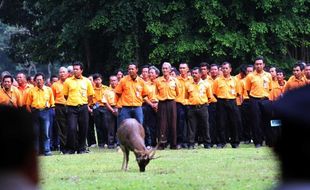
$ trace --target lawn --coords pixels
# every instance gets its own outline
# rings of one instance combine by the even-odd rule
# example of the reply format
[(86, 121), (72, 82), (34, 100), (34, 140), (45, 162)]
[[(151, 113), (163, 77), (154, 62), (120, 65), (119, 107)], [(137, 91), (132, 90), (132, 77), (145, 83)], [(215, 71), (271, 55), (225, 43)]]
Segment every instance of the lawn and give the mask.
[(270, 149), (265, 147), (257, 149), (250, 145), (242, 145), (239, 149), (234, 149), (227, 147), (223, 149), (211, 149), (207, 150), (202, 148), (191, 150), (162, 150), (156, 152), (156, 155), (161, 157), (152, 161), (147, 167), (145, 173), (140, 173), (133, 154), (130, 152), (129, 170), (127, 173), (120, 170), (122, 162), (122, 153), (115, 150), (110, 150), (93, 148), (89, 154), (75, 155), (56, 155), (49, 157), (40, 157), (42, 179), (41, 180), (41, 187), (45, 190), (68, 189), (93, 190), (95, 189), (140, 190), (160, 190), (173, 189), (178, 190), (187, 189), (185, 190), (198, 189), (204, 190), (213, 189), (248, 189), (255, 190), (268, 189), (277, 184), (278, 170), (277, 163)]

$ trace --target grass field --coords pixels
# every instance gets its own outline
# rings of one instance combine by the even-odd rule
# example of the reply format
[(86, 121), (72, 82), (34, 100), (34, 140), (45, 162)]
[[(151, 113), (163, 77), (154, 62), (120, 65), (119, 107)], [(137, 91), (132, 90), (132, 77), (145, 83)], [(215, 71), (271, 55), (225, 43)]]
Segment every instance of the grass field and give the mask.
[(56, 155), (49, 157), (40, 157), (42, 172), (41, 187), (46, 190), (67, 189), (93, 190), (97, 189), (136, 190), (163, 190), (170, 189), (181, 190), (202, 189), (200, 190), (217, 189), (246, 189), (255, 190), (268, 189), (277, 184), (278, 172), (278, 167), (274, 157), (270, 149), (265, 147), (256, 149), (251, 145), (242, 145), (237, 149), (233, 149), (229, 147), (222, 149), (211, 149), (207, 150), (202, 148), (191, 150), (162, 150), (156, 152), (156, 155), (161, 157), (150, 162), (146, 169), (146, 173), (140, 173), (132, 152), (130, 153), (129, 170), (127, 173), (120, 170), (122, 162), (122, 153), (115, 150), (100, 150), (96, 148), (91, 149), (91, 153), (79, 155)]

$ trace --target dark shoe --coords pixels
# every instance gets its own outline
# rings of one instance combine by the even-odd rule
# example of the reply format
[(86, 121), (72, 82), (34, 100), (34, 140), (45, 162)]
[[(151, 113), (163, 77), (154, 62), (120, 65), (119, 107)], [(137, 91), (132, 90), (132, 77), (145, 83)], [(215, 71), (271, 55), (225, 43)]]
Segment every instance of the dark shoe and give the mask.
[(220, 149), (225, 147), (227, 145), (223, 144), (217, 144), (217, 148)]
[(113, 145), (108, 145), (108, 149), (114, 149), (116, 147)]
[(63, 150), (62, 153), (65, 154), (75, 154), (75, 151), (73, 150)]
[(261, 148), (262, 146), (262, 144), (255, 144), (255, 148)]
[(239, 144), (231, 144), (231, 147), (234, 148), (238, 148), (239, 146)]
[(88, 150), (80, 150), (76, 152), (78, 153), (76, 154), (85, 154), (91, 152)]
[(207, 149), (211, 149), (211, 145), (209, 144), (204, 144), (204, 148)]
[(181, 146), (182, 148), (187, 149), (188, 148), (188, 144), (186, 143), (182, 143)]
[(43, 154), (46, 156), (52, 156), (52, 152), (51, 151)]

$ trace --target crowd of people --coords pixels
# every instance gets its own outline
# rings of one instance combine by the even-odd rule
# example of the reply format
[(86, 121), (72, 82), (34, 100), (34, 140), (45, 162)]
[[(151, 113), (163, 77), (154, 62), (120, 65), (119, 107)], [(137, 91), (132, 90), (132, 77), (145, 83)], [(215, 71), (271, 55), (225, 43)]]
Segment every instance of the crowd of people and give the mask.
[(203, 62), (198, 66), (190, 69), (187, 63), (180, 63), (178, 69), (172, 67), (170, 63), (164, 62), (161, 66), (162, 75), (160, 77), (160, 70), (154, 66), (144, 66), (140, 68), (141, 72), (138, 72), (138, 66), (134, 63), (129, 63), (126, 76), (121, 70), (109, 77), (109, 85), (103, 85), (103, 76), (97, 73), (87, 77), (83, 76), (83, 64), (76, 62), (68, 67), (60, 67), (58, 76), (52, 76), (48, 81), (43, 73), (38, 73), (33, 77), (28, 77), (23, 73), (18, 73), (15, 78), (7, 72), (2, 72), (1, 79), (0, 104), (16, 107), (23, 107), (32, 113), (36, 139), (36, 150), (38, 154), (47, 156), (52, 155), (52, 150), (59, 150), (64, 154), (87, 153), (89, 146), (98, 146), (104, 148), (115, 149), (118, 143), (115, 135), (118, 126), (125, 118), (135, 118), (145, 129), (145, 144), (149, 148), (159, 145), (158, 149), (165, 149), (196, 148), (197, 144), (201, 144), (207, 149), (214, 147), (223, 148), (228, 144), (233, 148), (238, 148), (240, 143), (253, 143), (256, 148), (263, 146), (263, 141), (268, 146), (273, 146), (280, 129), (277, 118), (266, 110), (265, 106), (280, 98), (288, 91), (310, 84), (310, 64), (297, 63), (292, 67), (293, 74), (286, 82), (284, 70), (271, 66), (266, 68), (263, 57), (257, 57), (252, 65), (240, 65), (240, 72), (235, 76), (231, 76), (232, 68), (230, 62), (224, 62), (220, 65)]

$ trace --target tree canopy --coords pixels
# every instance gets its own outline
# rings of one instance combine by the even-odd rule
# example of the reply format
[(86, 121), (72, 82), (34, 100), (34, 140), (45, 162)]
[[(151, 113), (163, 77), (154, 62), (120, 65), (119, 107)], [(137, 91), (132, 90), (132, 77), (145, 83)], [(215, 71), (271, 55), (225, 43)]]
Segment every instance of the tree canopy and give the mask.
[(309, 62), (309, 35), (310, 31), (309, 0), (251, 0), (247, 1), (235, 0), (222, 1), (218, 0), (182, 0), (176, 1), (154, 0), (134, 0), (130, 1), (122, 0), (111, 1), (103, 0), (2, 0), (0, 11), (1, 22), (26, 28), (29, 32), (19, 33), (12, 38), (10, 51), (13, 59), (29, 59), (41, 63), (48, 63), (56, 61), (67, 62), (78, 60), (83, 62), (89, 72), (100, 72), (104, 74), (109, 74), (119, 68), (124, 68), (130, 61), (136, 61), (140, 64), (159, 64), (163, 61), (169, 61), (175, 64), (185, 61), (192, 65), (196, 65), (203, 61), (218, 63), (229, 60), (235, 68), (241, 64), (251, 64), (255, 56), (262, 55), (267, 59), (267, 63), (286, 68), (297, 60), (303, 60)]

